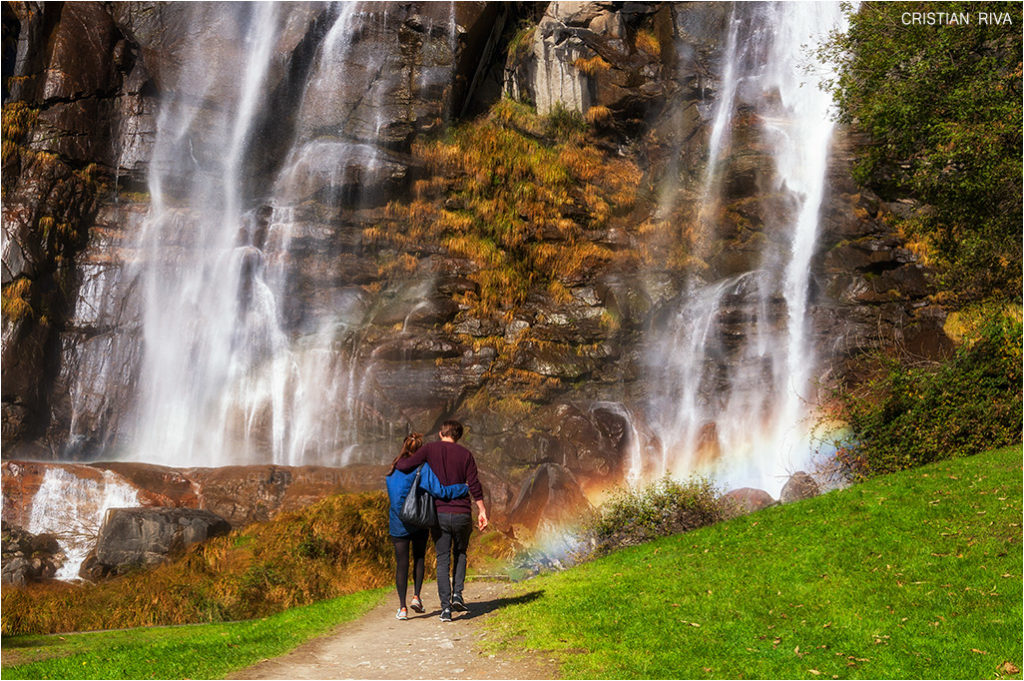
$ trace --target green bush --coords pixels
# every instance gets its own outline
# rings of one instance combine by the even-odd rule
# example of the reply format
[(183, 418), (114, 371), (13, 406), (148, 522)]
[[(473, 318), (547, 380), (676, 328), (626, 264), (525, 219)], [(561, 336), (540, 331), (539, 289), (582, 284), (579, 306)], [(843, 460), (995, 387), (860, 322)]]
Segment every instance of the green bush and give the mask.
[(883, 359), (884, 373), (857, 391), (842, 390), (837, 394), (839, 418), (850, 426), (848, 438), (837, 446), (837, 459), (844, 472), (854, 479), (862, 479), (949, 458), (967, 456), (992, 448), (1020, 443), (1022, 436), (1022, 326), (1019, 318), (1000, 313), (992, 315), (982, 325), (973, 339), (963, 343), (952, 359), (935, 366), (908, 368), (895, 358)]
[(718, 495), (708, 479), (692, 478), (683, 483), (666, 477), (642, 489), (624, 489), (617, 492), (583, 523), (582, 537), (586, 546), (584, 558), (594, 558), (606, 555), (620, 548), (646, 542), (660, 537), (684, 532), (715, 523), (723, 519), (723, 511)]

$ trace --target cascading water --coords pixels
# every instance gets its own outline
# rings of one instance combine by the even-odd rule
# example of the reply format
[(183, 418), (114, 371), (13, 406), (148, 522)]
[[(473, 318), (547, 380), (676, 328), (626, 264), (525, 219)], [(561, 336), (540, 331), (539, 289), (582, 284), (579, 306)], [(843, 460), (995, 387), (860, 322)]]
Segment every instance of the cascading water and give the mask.
[[(372, 85), (360, 101), (352, 101), (339, 86), (353, 68), (351, 49), (366, 22), (389, 20), (386, 5), (366, 14), (358, 2), (332, 5), (331, 24), (318, 45), (296, 105), (288, 117), (295, 128), (278, 169), (269, 181), (258, 178), (263, 118), (275, 109), (267, 76), (283, 66), (275, 62), (275, 45), (283, 39), (290, 18), (284, 8), (268, 2), (204, 10), (233, 13), (232, 21), (214, 23), (221, 33), (201, 34), (187, 57), (179, 81), (161, 104), (156, 147), (150, 175), (152, 204), (142, 239), (140, 275), (144, 285), (144, 358), (139, 377), (140, 391), (135, 443), (130, 447), (130, 458), (176, 466), (255, 463), (344, 465), (358, 459), (359, 431), (374, 427), (374, 413), (361, 396), (374, 371), (361, 350), (361, 330), (370, 320), (373, 304), (357, 286), (335, 291), (315, 309), (304, 309), (297, 299), (304, 285), (296, 260), (311, 235), (321, 237), (330, 227), (303, 212), (311, 198), (337, 206), (353, 199), (345, 193), (384, 166), (375, 143), (381, 120), (356, 120), (355, 107), (371, 102), (369, 110), (379, 111), (389, 65), (384, 61), (357, 64)], [(224, 40), (223, 26), (233, 23), (241, 27), (236, 57), (245, 69), (237, 80), (226, 63), (214, 69), (206, 61), (205, 40)]]
[[(245, 390), (248, 371), (280, 345), (272, 301), (251, 271), (258, 256), (246, 243), (253, 219), (242, 208), (249, 202), (242, 179), (247, 150), (279, 26), (276, 4), (262, 3), (234, 9), (236, 22), (212, 22), (215, 27), (239, 25), (239, 60), (245, 67), (241, 77), (204, 63), (203, 56), (214, 51), (206, 42), (224, 38), (212, 32), (201, 34), (191, 45), (175, 87), (162, 103), (150, 177), (151, 210), (141, 235), (144, 357), (141, 368), (137, 442), (133, 448), (136, 458), (175, 465), (223, 464), (230, 462), (227, 422), (240, 416), (228, 412), (236, 406), (231, 396)], [(210, 100), (237, 105), (214, 109), (203, 105)], [(248, 301), (242, 301), (241, 287), (251, 284)]]
[(806, 69), (810, 47), (842, 23), (839, 3), (780, 3), (736, 8), (730, 18), (698, 218), (701, 231), (716, 230), (720, 214), (722, 176), (730, 162), (730, 133), (740, 106), (755, 110), (760, 121), (759, 136), (771, 153), (771, 189), (766, 193), (779, 195), (781, 207), (765, 218), (764, 233), (780, 236), (765, 239), (756, 267), (711, 281), (692, 277), (677, 308), (653, 334), (647, 355), (651, 369), (650, 422), (661, 448), (659, 460), (648, 463), (648, 473), (684, 476), (696, 472), (707, 474), (726, 486), (757, 486), (777, 495), (787, 474), (807, 465), (811, 452), (805, 421), (813, 391), (814, 349), (809, 341), (808, 300), (811, 265), (826, 179), (826, 167), (833, 127), (830, 95), (818, 87), (825, 74)]

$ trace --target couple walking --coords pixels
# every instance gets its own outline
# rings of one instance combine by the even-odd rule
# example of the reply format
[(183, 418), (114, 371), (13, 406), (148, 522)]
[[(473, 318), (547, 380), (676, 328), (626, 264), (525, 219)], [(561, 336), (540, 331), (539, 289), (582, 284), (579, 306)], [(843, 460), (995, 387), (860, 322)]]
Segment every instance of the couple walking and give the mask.
[[(466, 568), (466, 553), (472, 528), (471, 512), (474, 502), (477, 510), (477, 526), (481, 531), (487, 527), (488, 521), (475, 460), (472, 453), (457, 442), (463, 435), (463, 426), (458, 421), (450, 420), (443, 423), (439, 433), (440, 441), (423, 444), (423, 435), (416, 433), (406, 436), (402, 451), (394, 461), (386, 480), (390, 504), (389, 519), (389, 534), (394, 545), (396, 561), (396, 583), (400, 604), (396, 618), (408, 619), (407, 607), (422, 613), (424, 609), (420, 594), (425, 568), (425, 556), (428, 534), (433, 538), (437, 555), (437, 581), (442, 621), (451, 621), (453, 611), (467, 611), (463, 596)], [(414, 482), (416, 469), (421, 465), (420, 486), (433, 495), (437, 516), (437, 525), (428, 529), (407, 526), (399, 519), (399, 511)], [(406, 601), (408, 582), (410, 551), (413, 559), (414, 595), (408, 605)]]

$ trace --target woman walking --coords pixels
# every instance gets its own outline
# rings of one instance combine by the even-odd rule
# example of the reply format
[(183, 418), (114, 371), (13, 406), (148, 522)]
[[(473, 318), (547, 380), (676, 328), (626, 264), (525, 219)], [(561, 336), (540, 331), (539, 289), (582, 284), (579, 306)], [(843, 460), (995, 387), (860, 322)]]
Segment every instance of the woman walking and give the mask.
[[(389, 499), (389, 535), (394, 545), (396, 562), (396, 588), (399, 598), (399, 607), (395, 618), (402, 620), (408, 619), (408, 607), (421, 614), (424, 610), (420, 594), (425, 570), (425, 553), (430, 530), (426, 528), (408, 527), (399, 519), (399, 511), (415, 480), (416, 469), (406, 472), (396, 470), (396, 464), (416, 452), (423, 445), (423, 436), (419, 433), (412, 433), (405, 438), (402, 450), (392, 463), (391, 469), (385, 478)], [(449, 500), (469, 495), (468, 485), (462, 483), (443, 486), (428, 465), (424, 462), (420, 476), (420, 486), (434, 497)], [(414, 595), (407, 607), (406, 599), (408, 586), (410, 551), (413, 561)]]

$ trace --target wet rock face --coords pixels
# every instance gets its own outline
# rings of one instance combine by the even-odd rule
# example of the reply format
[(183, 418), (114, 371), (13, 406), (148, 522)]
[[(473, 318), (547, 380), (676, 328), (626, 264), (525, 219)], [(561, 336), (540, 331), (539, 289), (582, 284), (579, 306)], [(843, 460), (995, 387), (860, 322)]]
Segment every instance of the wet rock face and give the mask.
[(181, 553), (189, 546), (230, 532), (231, 526), (226, 520), (207, 510), (180, 508), (128, 508), (109, 510), (100, 531), (95, 548), (83, 564), (80, 574), (90, 580), (123, 573), (134, 568), (153, 566)]
[[(118, 445), (119, 418), (130, 409), (141, 352), (137, 282), (124, 273), (142, 256), (132, 250), (148, 208), (147, 173), (156, 135), (158, 100), (203, 92), (207, 99), (193, 102), (198, 120), (211, 114), (206, 102), (236, 83), (241, 42), (236, 34), (254, 18), (255, 6), (215, 7), (208, 3), (82, 3), (5, 5), (5, 62), (15, 66), (5, 113), (3, 286), (5, 291), (3, 429), (4, 455), (88, 457)], [(290, 3), (266, 81), (273, 102), (299, 110), (268, 107), (256, 125), (262, 143), (249, 160), (257, 179), (271, 176), (292, 134), (307, 133), (346, 150), (346, 165), (327, 174), (298, 162), (293, 172), (295, 202), (383, 203), (409, 180), (408, 146), (414, 136), (436, 130), (468, 98), (479, 57), (496, 29), (497, 6), (469, 1), (454, 8), (442, 4), (404, 5), (365, 3), (338, 8), (321, 3)], [(309, 278), (296, 280), (297, 294), (315, 310), (337, 302), (336, 289), (369, 284), (378, 276), (376, 263), (348, 252), (348, 262), (316, 262), (316, 253), (337, 252), (337, 235), (323, 229), (324, 213), (309, 217), (319, 225), (308, 245)], [(316, 76), (315, 54), (338, 10), (352, 13), (341, 40), (349, 46), (349, 73), (332, 89), (304, 89), (306, 78)], [(430, 325), (451, 316), (447, 299), (412, 321)], [(203, 73), (188, 71), (190, 53), (203, 51)], [(200, 162), (207, 145), (195, 138), (189, 142)], [(303, 93), (330, 93), (331, 101), (303, 100)], [(355, 247), (362, 224), (358, 215), (349, 229)], [(20, 300), (19, 314), (8, 314), (7, 298)], [(339, 282), (337, 271), (352, 272)], [(212, 125), (207, 134), (223, 133)]]
[[(8, 100), (4, 107), (4, 226), (3, 281), (5, 305), (3, 324), (3, 361), (5, 368), (3, 404), (5, 450), (41, 434), (48, 419), (47, 388), (59, 365), (60, 347), (58, 336), (67, 310), (73, 307), (77, 282), (73, 259), (89, 240), (91, 227), (108, 180), (119, 174), (125, 183), (144, 181), (144, 159), (149, 157), (146, 130), (151, 128), (153, 109), (141, 94), (149, 78), (103, 4), (86, 2), (66, 5), (9, 3), (18, 40)], [(6, 301), (15, 296), (22, 302), (17, 312), (10, 312)], [(21, 453), (39, 455), (28, 446)], [(5, 5), (5, 35), (9, 16)]]

